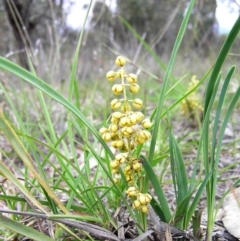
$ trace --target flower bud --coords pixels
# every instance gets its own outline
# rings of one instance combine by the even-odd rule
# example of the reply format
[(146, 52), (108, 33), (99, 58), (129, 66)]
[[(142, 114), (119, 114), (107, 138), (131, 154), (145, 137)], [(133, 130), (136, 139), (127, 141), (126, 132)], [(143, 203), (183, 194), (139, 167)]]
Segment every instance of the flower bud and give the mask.
[(134, 84), (131, 84), (129, 88), (130, 90), (130, 92), (134, 93), (138, 93), (139, 89), (140, 91), (140, 86), (138, 84), (132, 83)]
[(139, 195), (138, 199), (141, 204), (142, 205), (146, 205), (147, 204), (145, 196), (146, 195), (140, 194), (140, 197)]
[(138, 190), (134, 187), (132, 186), (131, 188), (130, 186), (126, 192), (129, 197), (137, 196), (138, 192)]
[(120, 84), (116, 84), (112, 86), (112, 92), (117, 95), (123, 92), (123, 85)]
[(141, 112), (134, 112), (135, 115), (137, 119), (137, 122), (140, 122), (144, 117), (143, 113)]
[(118, 66), (123, 67), (126, 63), (126, 59), (124, 57), (120, 56), (119, 55), (115, 61), (115, 64)]
[(114, 112), (113, 114), (112, 112), (112, 117), (117, 118), (115, 119), (120, 119), (122, 117), (122, 113), (120, 112)]
[(142, 124), (143, 127), (147, 129), (151, 127), (152, 125), (151, 121), (148, 119), (144, 119), (141, 124)]
[(127, 119), (127, 124), (130, 126), (132, 126), (136, 124), (137, 123), (137, 119), (135, 114), (130, 114)]
[(128, 102), (124, 102), (126, 103), (123, 103), (121, 107), (121, 111), (125, 113), (126, 112), (131, 111), (131, 107), (129, 103)]
[(114, 123), (112, 123), (109, 127), (109, 129), (112, 133), (116, 133), (118, 130), (118, 125)]
[(142, 170), (142, 165), (139, 163), (134, 163), (133, 166), (132, 166), (134, 171), (139, 172)]
[(119, 153), (121, 154), (117, 154), (115, 157), (117, 161), (121, 164), (125, 163), (127, 160), (128, 153)]
[(120, 164), (117, 160), (115, 160), (111, 162), (110, 165), (111, 168), (114, 169), (118, 168)]
[(131, 127), (123, 127), (121, 130), (121, 134), (122, 132), (123, 136), (128, 137), (132, 135), (133, 131)]
[(133, 106), (136, 108), (141, 108), (143, 103), (142, 100), (137, 98), (138, 99), (134, 99), (133, 102)]
[(137, 75), (136, 75), (132, 73), (130, 73), (126, 78), (126, 80), (130, 83), (136, 83), (137, 81)]
[(111, 140), (111, 133), (107, 132), (109, 133), (104, 133), (102, 136), (103, 140), (107, 142)]
[(136, 209), (140, 208), (141, 206), (140, 202), (137, 200), (136, 199), (133, 203), (132, 207)]
[(121, 101), (117, 99), (115, 99), (111, 101), (111, 107), (112, 109), (116, 109), (120, 108), (121, 105)]
[(101, 135), (107, 132), (108, 132), (108, 128), (104, 127), (102, 127), (99, 131), (99, 132)]
[(109, 71), (106, 75), (106, 78), (110, 81), (114, 81), (117, 77), (117, 73), (113, 71)]
[(148, 211), (148, 207), (145, 205), (141, 207), (141, 211), (144, 213), (147, 213)]

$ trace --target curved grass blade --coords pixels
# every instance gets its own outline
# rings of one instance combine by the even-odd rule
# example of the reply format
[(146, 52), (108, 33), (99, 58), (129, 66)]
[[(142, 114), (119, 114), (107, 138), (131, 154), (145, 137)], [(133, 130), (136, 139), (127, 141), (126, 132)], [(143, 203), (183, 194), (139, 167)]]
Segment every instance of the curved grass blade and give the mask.
[(26, 226), (18, 222), (12, 220), (8, 218), (1, 215), (0, 214), (0, 219), (1, 227), (11, 230), (17, 233), (29, 238), (33, 240), (40, 241), (55, 241), (48, 236), (42, 233), (41, 233), (34, 229)]
[(167, 223), (168, 222), (169, 222), (171, 218), (171, 212), (167, 201), (163, 191), (156, 175), (153, 169), (150, 164), (144, 156), (140, 156), (143, 161), (143, 166), (146, 172), (146, 173), (152, 184), (156, 195), (158, 199), (161, 209), (162, 212)]
[(203, 191), (204, 191), (207, 184), (209, 180), (213, 173), (212, 170), (205, 178), (203, 182), (201, 184), (188, 210), (187, 209), (184, 225), (184, 229), (188, 229), (187, 228), (193, 215), (194, 211), (195, 211), (200, 199), (202, 196)]
[(232, 46), (240, 30), (240, 16), (239, 16), (233, 27), (230, 32), (226, 40), (223, 45), (222, 49), (220, 51), (218, 56), (210, 78), (209, 81), (206, 91), (204, 107), (204, 117), (209, 106), (209, 104), (214, 87), (220, 71), (225, 60), (228, 54), (228, 53)]
[(214, 156), (215, 150), (217, 139), (217, 133), (219, 124), (220, 116), (221, 111), (225, 97), (227, 90), (227, 88), (230, 82), (232, 76), (234, 72), (236, 67), (234, 66), (233, 66), (228, 73), (226, 77), (222, 88), (221, 91), (218, 102), (216, 113), (214, 120), (213, 128), (212, 141), (212, 155), (211, 153), (212, 161), (212, 170), (214, 167), (214, 162), (215, 154)]
[(48, 95), (53, 99), (65, 106), (67, 108), (79, 118), (84, 124), (96, 137), (102, 145), (112, 159), (114, 159), (114, 156), (110, 149), (107, 145), (103, 140), (96, 129), (95, 129), (81, 112), (74, 105), (55, 90), (49, 85), (47, 84), (42, 80), (26, 70), (6, 59), (2, 57), (0, 57), (0, 68), (1, 68), (21, 78), (32, 85), (36, 87)]
[[(180, 150), (176, 141), (172, 133), (170, 131), (169, 135), (169, 139), (171, 152), (170, 153), (172, 176), (176, 177), (173, 180), (177, 183), (174, 183), (177, 193), (175, 193), (177, 202), (177, 204), (178, 206), (187, 195), (188, 189), (187, 176), (185, 166)], [(177, 185), (177, 189), (176, 187)]]
[(38, 172), (35, 168), (33, 164), (33, 160), (32, 159), (28, 153), (17, 135), (13, 129), (10, 124), (5, 118), (3, 114), (2, 110), (0, 110), (0, 128), (7, 138), (11, 144), (13, 148), (24, 163), (28, 168), (34, 175), (42, 187), (54, 201), (59, 207), (63, 212), (68, 213), (68, 211), (56, 195), (52, 190), (46, 181)]

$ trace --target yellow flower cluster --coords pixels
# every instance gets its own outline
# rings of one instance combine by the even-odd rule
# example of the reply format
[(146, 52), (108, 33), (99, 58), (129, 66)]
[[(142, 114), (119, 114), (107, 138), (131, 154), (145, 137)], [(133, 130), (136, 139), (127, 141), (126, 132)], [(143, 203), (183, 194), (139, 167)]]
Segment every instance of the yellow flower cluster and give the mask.
[(135, 199), (132, 204), (132, 207), (136, 209), (140, 210), (144, 213), (147, 213), (148, 211), (148, 205), (151, 201), (152, 199), (151, 195), (147, 193), (145, 194), (139, 192), (138, 189), (132, 186), (128, 188), (127, 193), (128, 197), (132, 197), (135, 198)]
[[(123, 94), (123, 98), (117, 99), (113, 99), (111, 102), (111, 108), (115, 111), (111, 115), (111, 124), (107, 127), (103, 127), (98, 131), (106, 142), (111, 142), (111, 146), (119, 150), (120, 152), (110, 164), (113, 174), (119, 174), (119, 169), (120, 165), (124, 164), (124, 175), (130, 187), (137, 190), (137, 181), (134, 179), (139, 176), (142, 169), (142, 164), (139, 158), (132, 155), (132, 151), (140, 144), (144, 144), (151, 136), (151, 133), (147, 130), (153, 125), (149, 119), (145, 118), (143, 113), (139, 111), (134, 111), (132, 110), (141, 108), (143, 103), (141, 99), (137, 98), (130, 100), (127, 97), (127, 89), (132, 93), (138, 93), (140, 87), (137, 83), (137, 77), (134, 73), (127, 74), (123, 67), (126, 63), (126, 59), (119, 55), (114, 63), (121, 68), (117, 71), (109, 71), (106, 75), (106, 77), (111, 83), (117, 79), (121, 79), (121, 83), (112, 85), (112, 92), (116, 95)], [(151, 196), (148, 194), (143, 194), (138, 191), (136, 197), (137, 198), (133, 203), (133, 208), (139, 209), (143, 212), (147, 212), (148, 210), (147, 206), (151, 200)], [(115, 180), (116, 184), (121, 180), (117, 177)], [(127, 193), (128, 197), (132, 197), (128, 192)], [(143, 197), (146, 197), (146, 201), (143, 201)]]
[[(194, 117), (198, 112), (202, 112), (203, 111), (203, 107), (200, 102), (199, 98), (196, 93), (195, 91), (190, 94), (184, 99), (182, 100), (181, 105), (181, 109), (182, 113), (188, 117)], [(187, 92), (191, 91), (192, 89), (196, 87), (196, 86), (199, 82), (199, 80), (197, 80), (196, 75), (193, 75), (190, 82), (188, 86)]]

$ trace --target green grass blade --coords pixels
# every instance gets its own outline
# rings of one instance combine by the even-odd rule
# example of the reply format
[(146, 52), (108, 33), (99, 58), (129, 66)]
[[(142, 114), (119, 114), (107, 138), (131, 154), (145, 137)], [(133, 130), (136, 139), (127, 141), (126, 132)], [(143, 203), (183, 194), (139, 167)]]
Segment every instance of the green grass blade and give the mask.
[(193, 6), (194, 6), (195, 0), (191, 0), (191, 1), (188, 8), (182, 23), (178, 34), (174, 45), (170, 60), (164, 77), (164, 80), (161, 92), (159, 96), (159, 99), (154, 124), (151, 142), (149, 152), (149, 162), (152, 163), (156, 144), (157, 138), (160, 122), (161, 114), (165, 95), (169, 80), (170, 75), (173, 67), (176, 56), (178, 51), (185, 32), (186, 30), (188, 21), (190, 17)]
[(229, 119), (238, 100), (240, 96), (240, 86), (237, 90), (237, 91), (233, 97), (229, 107), (223, 121), (223, 123), (220, 130), (218, 141), (216, 149), (216, 158), (214, 162), (214, 168), (213, 166), (214, 173), (212, 183), (212, 191), (211, 195), (212, 201), (212, 210), (214, 207), (215, 201), (216, 187), (217, 181), (218, 167), (221, 151), (222, 147), (222, 143), (225, 131), (226, 128), (229, 121)]
[(217, 58), (217, 60), (214, 67), (208, 84), (205, 97), (204, 110), (204, 115), (205, 115), (208, 108), (211, 97), (215, 84), (216, 81), (223, 64), (228, 54), (228, 53), (232, 46), (240, 30), (240, 16), (239, 16), (233, 27), (230, 32), (226, 40), (223, 45), (222, 49), (221, 49)]
[(188, 189), (188, 184), (186, 171), (185, 166), (180, 150), (176, 141), (172, 133), (170, 131), (169, 136), (170, 142), (170, 147), (174, 148), (173, 149), (172, 151), (173, 156), (170, 158), (172, 159), (171, 164), (174, 167), (171, 169), (175, 169), (173, 173), (172, 172), (172, 176), (175, 175), (175, 179), (177, 187), (177, 197), (176, 201), (178, 206), (187, 195)]
[(227, 90), (229, 84), (232, 76), (235, 70), (235, 66), (233, 66), (228, 73), (225, 80), (220, 94), (218, 103), (216, 111), (216, 114), (214, 120), (213, 128), (212, 141), (212, 155), (211, 153), (212, 161), (212, 170), (214, 167), (215, 149), (215, 147), (217, 139), (217, 134), (219, 123), (221, 110), (223, 105), (224, 100)]
[(202, 196), (203, 191), (204, 191), (207, 184), (209, 180), (212, 175), (212, 172), (211, 172), (209, 173), (208, 173), (198, 189), (198, 190), (192, 201), (192, 202), (188, 210), (187, 209), (184, 225), (184, 229), (188, 229), (187, 228), (193, 215), (194, 211), (195, 211), (200, 199)]
[(140, 157), (143, 159), (143, 166), (145, 170), (147, 175), (151, 182), (154, 189), (156, 195), (158, 199), (161, 209), (161, 210), (164, 215), (166, 222), (169, 222), (171, 218), (171, 212), (169, 207), (164, 193), (159, 182), (155, 173), (152, 167), (145, 157), (143, 156)]
[(68, 211), (53, 191), (48, 184), (48, 183), (38, 172), (35, 168), (32, 159), (15, 132), (8, 121), (6, 119), (3, 114), (2, 110), (0, 110), (0, 128), (12, 146), (15, 151), (24, 163), (32, 173), (40, 184), (59, 207), (63, 212), (68, 213)]
[(41, 90), (55, 100), (62, 104), (78, 117), (84, 124), (96, 137), (110, 156), (114, 160), (114, 156), (110, 149), (107, 145), (103, 140), (96, 129), (93, 127), (83, 114), (78, 109), (59, 93), (50, 86), (47, 84), (42, 80), (26, 70), (8, 60), (4, 58), (0, 57), (0, 68), (1, 68), (15, 75)]
[(33, 240), (40, 241), (54, 241), (54, 240), (42, 233), (41, 233), (34, 229), (26, 226), (20, 223), (21, 222), (16, 222), (8, 218), (1, 215), (0, 214), (0, 219), (1, 227), (11, 230), (17, 233), (29, 238)]

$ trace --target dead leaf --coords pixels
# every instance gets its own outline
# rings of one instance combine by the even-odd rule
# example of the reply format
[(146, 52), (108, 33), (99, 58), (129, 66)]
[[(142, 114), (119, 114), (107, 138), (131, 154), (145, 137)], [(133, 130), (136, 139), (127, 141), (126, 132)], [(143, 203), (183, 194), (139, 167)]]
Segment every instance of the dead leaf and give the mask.
[(237, 238), (240, 238), (240, 231), (239, 227), (240, 221), (240, 204), (239, 206), (240, 198), (240, 187), (234, 189), (232, 189), (234, 190), (225, 197), (223, 204), (223, 210), (224, 212), (222, 220), (224, 225), (224, 226), (228, 232)]

